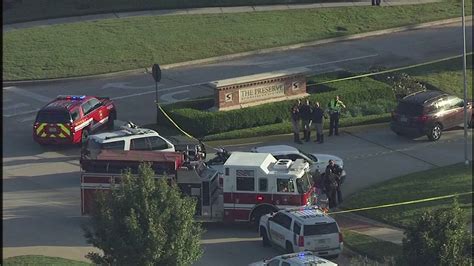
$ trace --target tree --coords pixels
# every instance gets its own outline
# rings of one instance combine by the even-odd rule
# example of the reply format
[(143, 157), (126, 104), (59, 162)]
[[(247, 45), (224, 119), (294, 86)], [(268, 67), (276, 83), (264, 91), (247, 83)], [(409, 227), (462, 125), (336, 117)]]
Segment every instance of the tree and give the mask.
[(103, 251), (103, 255), (92, 251), (86, 257), (96, 264), (131, 265), (190, 265), (202, 255), (202, 249), (200, 245), (200, 240), (203, 230), (200, 224), (194, 221), (195, 208), (196, 204), (195, 200), (183, 196), (175, 184), (168, 185), (166, 178), (154, 179), (154, 173), (149, 164), (141, 164), (138, 171), (138, 176), (133, 176), (129, 170), (122, 176), (122, 184), (113, 185), (110, 191), (98, 192), (93, 210), (88, 223), (83, 226), (87, 242)]
[(426, 212), (416, 220), (413, 226), (406, 230), (403, 242), (403, 259), (407, 265), (471, 265), (471, 233), (467, 230), (465, 218), (456, 198), (450, 208)]

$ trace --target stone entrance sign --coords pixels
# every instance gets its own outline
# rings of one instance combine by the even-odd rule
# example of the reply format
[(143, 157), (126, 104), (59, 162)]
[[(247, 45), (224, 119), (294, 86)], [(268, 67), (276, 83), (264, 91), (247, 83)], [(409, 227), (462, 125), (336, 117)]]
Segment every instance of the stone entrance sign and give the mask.
[(214, 88), (215, 108), (220, 111), (230, 110), (253, 106), (271, 102), (295, 99), (308, 96), (306, 89), (306, 75), (310, 70), (307, 68), (294, 68), (290, 69), (259, 74), (222, 80), (212, 82), (208, 85)]

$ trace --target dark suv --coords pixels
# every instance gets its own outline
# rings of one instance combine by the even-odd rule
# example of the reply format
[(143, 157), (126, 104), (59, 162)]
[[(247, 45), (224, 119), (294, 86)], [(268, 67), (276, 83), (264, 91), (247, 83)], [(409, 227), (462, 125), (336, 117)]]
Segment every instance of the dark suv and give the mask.
[[(429, 90), (414, 93), (406, 96), (400, 100), (396, 109), (392, 114), (391, 125), (391, 129), (398, 135), (420, 136), (426, 134), (430, 140), (435, 141), (441, 137), (442, 131), (451, 128), (464, 124), (464, 101), (456, 96), (449, 95), (443, 92)], [(472, 104), (468, 101), (468, 122), (470, 127), (472, 127)]]

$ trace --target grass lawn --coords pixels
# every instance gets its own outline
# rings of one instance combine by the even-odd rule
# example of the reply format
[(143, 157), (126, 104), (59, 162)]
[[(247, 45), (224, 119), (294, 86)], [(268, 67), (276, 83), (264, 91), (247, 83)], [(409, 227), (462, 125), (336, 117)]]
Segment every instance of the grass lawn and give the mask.
[(17, 256), (8, 258), (3, 260), (2, 264), (6, 266), (11, 265), (53, 265), (57, 266), (62, 265), (67, 266), (71, 265), (72, 266), (77, 266), (92, 265), (89, 263), (56, 257), (52, 257), (36, 255), (25, 255), (23, 256)]
[[(461, 8), (459, 0), (446, 0), (439, 3), (406, 6), (360, 7), (348, 7), (228, 14), (219, 14), (154, 17), (139, 17), (123, 19), (114, 19), (22, 29), (4, 33), (3, 38), (3, 80), (41, 79), (88, 75), (146, 67), (155, 63), (166, 64), (285, 45), (418, 23), (459, 16)], [(467, 0), (467, 12), (471, 14), (472, 0)]]
[[(462, 58), (459, 58), (411, 69), (404, 71), (413, 77), (419, 80), (430, 84), (446, 92), (451, 93), (460, 97), (463, 98), (463, 92), (464, 86), (462, 66)], [(472, 54), (467, 56), (467, 85), (468, 99), (472, 99), (473, 82), (472, 81), (473, 77), (472, 60)]]
[[(344, 202), (342, 207), (346, 209), (360, 208), (379, 205), (447, 195), (472, 191), (472, 167), (466, 167), (462, 164), (458, 164), (449, 166), (436, 168), (421, 172), (395, 178), (391, 180), (368, 188), (356, 193), (350, 197)], [(425, 211), (442, 208), (449, 208), (453, 200), (452, 198), (416, 204), (405, 205), (398, 207), (391, 207), (357, 212), (357, 214), (369, 217), (401, 228), (405, 228), (409, 227), (411, 223)], [(472, 222), (472, 194), (458, 197), (460, 205), (465, 211), (466, 218)]]

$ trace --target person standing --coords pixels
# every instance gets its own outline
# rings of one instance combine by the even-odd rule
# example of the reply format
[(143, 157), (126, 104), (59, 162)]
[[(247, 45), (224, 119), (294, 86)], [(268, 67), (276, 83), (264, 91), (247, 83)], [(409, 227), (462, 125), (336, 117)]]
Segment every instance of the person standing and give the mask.
[(305, 103), (301, 106), (300, 111), (301, 118), (302, 122), (302, 126), (304, 131), (304, 137), (303, 137), (306, 142), (308, 142), (310, 139), (311, 127), (310, 129), (311, 123), (311, 119), (312, 107), (311, 107), (309, 99), (306, 99)]
[(323, 181), (324, 187), (324, 191), (327, 197), (330, 209), (337, 207), (337, 181), (335, 180), (335, 176), (331, 173), (324, 173)]
[(320, 107), (320, 103), (316, 102), (313, 109), (312, 116), (312, 122), (314, 123), (316, 134), (316, 138), (315, 142), (322, 143), (324, 142), (323, 126), (325, 115), (325, 114), (324, 110)]
[(336, 95), (336, 97), (329, 102), (328, 105), (328, 109), (330, 116), (330, 121), (329, 136), (332, 136), (334, 131), (335, 135), (339, 135), (338, 129), (339, 127), (339, 121), (341, 110), (342, 108), (346, 108), (345, 104), (341, 101), (338, 95)]
[(372, 6), (376, 6), (374, 5), (380, 6), (381, 0), (372, 0)]
[(336, 207), (338, 203), (339, 204), (343, 203), (341, 188), (341, 180), (342, 168), (338, 165), (332, 160), (329, 160), (328, 166), (326, 168), (325, 175), (327, 176), (331, 176), (334, 180), (337, 183), (334, 185), (335, 193), (336, 195), (333, 196), (337, 196), (337, 200)]
[(299, 124), (300, 116), (299, 111), (298, 104), (294, 104), (292, 107), (291, 111), (290, 118), (292, 125), (294, 137), (294, 142), (299, 144), (303, 144), (302, 143), (299, 136), (299, 130), (300, 132)]

